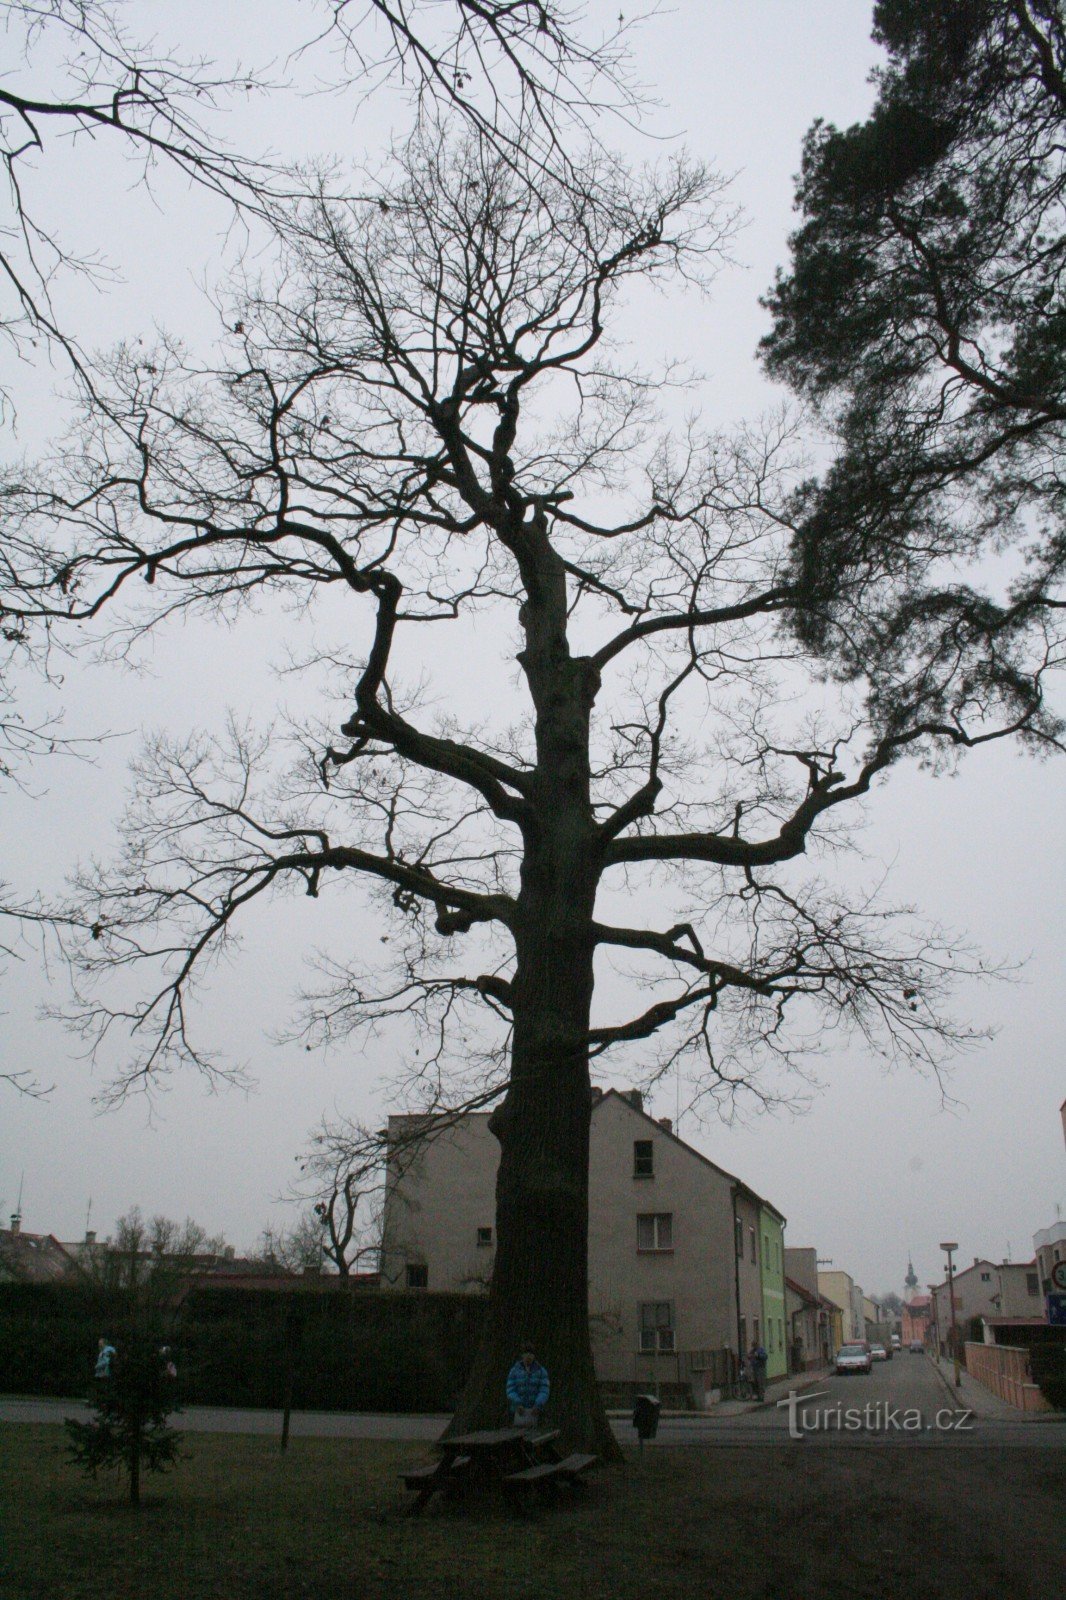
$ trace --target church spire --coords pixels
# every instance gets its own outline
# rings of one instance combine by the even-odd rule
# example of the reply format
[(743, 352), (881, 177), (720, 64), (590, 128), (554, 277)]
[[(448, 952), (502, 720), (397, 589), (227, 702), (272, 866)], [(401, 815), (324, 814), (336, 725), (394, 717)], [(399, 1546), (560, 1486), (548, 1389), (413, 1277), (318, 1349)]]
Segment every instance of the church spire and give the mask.
[(918, 1287), (918, 1278), (914, 1271), (912, 1260), (909, 1255), (908, 1260), (908, 1269), (904, 1281), (906, 1289), (912, 1293)]

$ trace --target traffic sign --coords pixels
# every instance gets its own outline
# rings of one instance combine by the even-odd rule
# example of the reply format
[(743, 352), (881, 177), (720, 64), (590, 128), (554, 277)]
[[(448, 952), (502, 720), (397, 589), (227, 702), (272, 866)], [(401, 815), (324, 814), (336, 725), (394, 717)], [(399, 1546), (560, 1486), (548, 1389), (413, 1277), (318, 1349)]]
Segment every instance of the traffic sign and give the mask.
[(1053, 1290), (1066, 1292), (1066, 1260), (1055, 1262), (1051, 1269), (1051, 1279)]

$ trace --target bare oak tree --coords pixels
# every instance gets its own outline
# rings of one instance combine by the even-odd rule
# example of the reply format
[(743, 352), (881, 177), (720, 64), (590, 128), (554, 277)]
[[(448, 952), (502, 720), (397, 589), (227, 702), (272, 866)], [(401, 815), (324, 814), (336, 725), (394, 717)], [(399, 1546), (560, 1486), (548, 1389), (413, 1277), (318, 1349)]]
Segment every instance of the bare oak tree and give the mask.
[[(134, 167), (135, 182), (151, 190), (164, 170), (183, 176), (193, 190), (221, 199), (244, 226), (274, 226), (277, 207), (304, 185), (280, 161), (236, 147), (225, 138), (225, 119), (242, 100), (280, 87), (261, 63), (220, 65), (178, 41), (158, 44), (156, 28), (183, 30), (180, 10), (165, 18), (108, 0), (0, 0), (0, 32), (7, 64), (0, 95), (0, 332), (22, 361), (60, 355), (60, 367), (91, 392), (94, 373), (55, 290), (73, 275), (106, 287), (116, 280), (109, 230), (82, 242), (72, 239), (52, 197), (41, 189), (41, 175), (54, 184), (66, 153), (86, 148), (121, 152)], [(450, 0), (445, 5), (377, 0), (355, 6), (347, 0), (293, 0), (305, 41), (293, 65), (358, 99), (391, 84), (408, 93), (416, 123), (444, 110), (474, 127), (507, 160), (522, 152), (567, 181), (566, 136), (577, 126), (587, 130), (600, 111), (634, 114), (640, 101), (629, 74), (627, 41), (636, 17), (598, 32), (556, 0)], [(28, 670), (60, 687), (43, 637), (0, 606), (0, 788), (24, 782), (40, 758), (58, 753), (89, 758), (100, 738), (89, 730), (72, 738), (60, 715), (28, 714), (20, 674)], [(49, 926), (34, 895), (0, 881), (0, 956), (19, 957)], [(0, 590), (26, 559), (14, 523), (5, 517), (0, 525)], [(30, 1093), (43, 1092), (31, 1073), (11, 1072), (0, 1078)], [(12, 397), (0, 378), (0, 418), (6, 419)], [(17, 471), (3, 472), (0, 499)]]
[[(0, 0), (0, 29), (9, 68), (0, 87), (0, 159), (7, 185), (0, 207), (0, 330), (25, 351), (42, 340), (62, 346), (83, 378), (89, 376), (76, 340), (53, 304), (52, 289), (58, 275), (74, 270), (105, 281), (114, 275), (97, 240), (84, 250), (71, 245), (47, 200), (36, 197), (38, 173), (71, 148), (104, 139), (138, 163), (140, 180), (149, 185), (155, 172), (168, 167), (248, 215), (264, 216), (293, 189), (293, 177), (278, 160), (235, 149), (224, 140), (221, 117), (246, 95), (274, 90), (280, 86), (260, 64), (220, 66), (183, 45), (160, 46), (152, 37), (159, 20), (150, 10), (130, 22), (117, 0)], [(365, 95), (392, 82), (409, 93), (416, 121), (447, 111), (468, 122), (504, 156), (532, 154), (559, 177), (567, 172), (566, 136), (576, 124), (586, 131), (601, 110), (634, 115), (640, 99), (630, 79), (627, 45), (636, 17), (598, 33), (556, 0), (452, 0), (443, 5), (416, 0), (294, 0), (294, 15), (304, 23), (305, 40), (296, 60), (313, 62), (319, 91), (325, 82)]]
[(710, 1106), (775, 1093), (774, 1065), (798, 1065), (827, 1030), (856, 1028), (880, 1048), (935, 1068), (943, 1051), (974, 1036), (948, 1019), (942, 1002), (965, 954), (866, 895), (852, 901), (804, 861), (845, 847), (840, 823), (907, 751), (931, 761), (1041, 722), (1039, 685), (978, 686), (952, 659), (894, 663), (900, 694), (846, 698), (811, 674), (790, 626), (805, 598), (788, 580), (788, 496), (798, 464), (787, 418), (725, 438), (658, 414), (681, 379), (627, 369), (608, 332), (622, 325), (624, 291), (711, 277), (732, 226), (718, 177), (684, 159), (635, 175), (595, 151), (558, 183), (476, 136), (456, 142), (417, 137), (371, 203), (337, 204), (321, 194), (293, 209), (277, 274), (234, 288), (217, 365), (206, 371), (172, 343), (118, 350), (76, 440), (12, 501), (27, 561), (4, 604), (56, 628), (109, 620), (125, 643), (188, 613), (233, 618), (278, 596), (291, 603), (306, 682), (321, 674), (345, 711), (258, 732), (236, 717), (227, 737), (156, 738), (139, 762), (121, 859), (83, 873), (70, 915), (88, 934), (69, 943), (81, 998), (74, 1019), (97, 1046), (131, 1035), (119, 1092), (183, 1063), (225, 1072), (194, 1036), (193, 986), (255, 905), (286, 891), (317, 897), (354, 880), (385, 923), (379, 964), (331, 950), (304, 1014), (312, 1039), (413, 1025), (408, 1105), (489, 1104), (500, 1149), (496, 1257), (486, 1332), (455, 1425), (498, 1421), (503, 1377), (519, 1337), (532, 1338), (553, 1372), (553, 1411), (568, 1442), (615, 1454), (594, 1381), (587, 1321), (587, 1181), (591, 1061), (637, 1059), (645, 1079), (681, 1069)]

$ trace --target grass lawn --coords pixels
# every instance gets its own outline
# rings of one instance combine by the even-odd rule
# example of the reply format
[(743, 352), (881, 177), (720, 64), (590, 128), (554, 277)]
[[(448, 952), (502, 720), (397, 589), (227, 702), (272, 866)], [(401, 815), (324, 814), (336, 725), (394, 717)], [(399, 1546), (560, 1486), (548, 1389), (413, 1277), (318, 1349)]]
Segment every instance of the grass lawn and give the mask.
[(1066, 1462), (1055, 1452), (809, 1447), (655, 1449), (589, 1481), (588, 1494), (518, 1517), (503, 1508), (443, 1506), (411, 1519), (397, 1469), (419, 1457), (419, 1446), (354, 1440), (294, 1439), (284, 1459), (272, 1438), (189, 1434), (190, 1459), (164, 1478), (147, 1478), (140, 1512), (126, 1505), (119, 1479), (86, 1480), (65, 1460), (63, 1435), (56, 1426), (0, 1425), (0, 1595), (3, 1600), (342, 1600), (454, 1600), (469, 1595), (476, 1600), (706, 1600), (794, 1600), (833, 1597), (1043, 1600), (1066, 1589), (1062, 1534)]

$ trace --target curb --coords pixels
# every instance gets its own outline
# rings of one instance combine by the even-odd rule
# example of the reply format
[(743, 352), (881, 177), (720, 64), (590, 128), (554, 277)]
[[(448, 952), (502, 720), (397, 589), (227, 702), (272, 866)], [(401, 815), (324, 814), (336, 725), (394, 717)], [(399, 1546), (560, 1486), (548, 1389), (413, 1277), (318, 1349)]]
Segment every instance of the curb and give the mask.
[[(1066, 1423), (1066, 1413), (1058, 1412), (1028, 1412), (1018, 1408), (1012, 1408), (1014, 1415), (996, 1420), (1016, 1421), (1023, 1422), (1029, 1425), (1039, 1423)], [(966, 1394), (963, 1388), (956, 1389), (952, 1378), (944, 1372), (938, 1360), (929, 1355), (930, 1361), (938, 1377), (944, 1385), (949, 1397), (957, 1402), (959, 1396)], [(982, 1392), (996, 1398), (993, 1391), (985, 1390), (983, 1385), (978, 1385)], [(977, 1384), (978, 1380), (971, 1378), (972, 1383)]]

